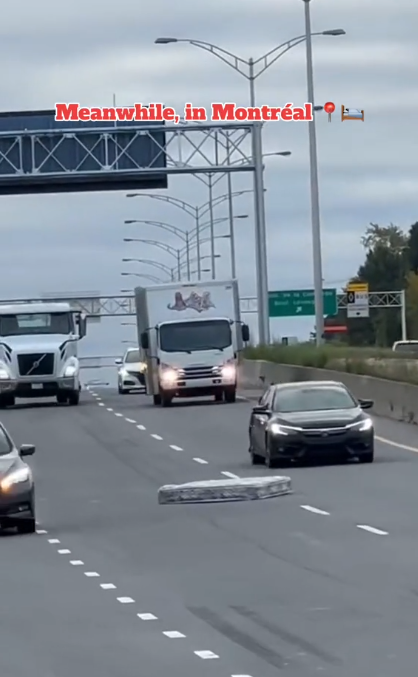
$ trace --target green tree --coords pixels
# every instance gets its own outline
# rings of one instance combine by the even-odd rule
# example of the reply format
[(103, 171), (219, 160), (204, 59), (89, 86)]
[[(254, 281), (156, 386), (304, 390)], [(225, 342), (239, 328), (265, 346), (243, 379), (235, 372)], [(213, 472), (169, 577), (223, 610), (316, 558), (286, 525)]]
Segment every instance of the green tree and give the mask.
[(410, 270), (414, 272), (414, 273), (418, 273), (418, 221), (411, 226), (408, 236), (409, 258), (409, 262), (408, 260)]

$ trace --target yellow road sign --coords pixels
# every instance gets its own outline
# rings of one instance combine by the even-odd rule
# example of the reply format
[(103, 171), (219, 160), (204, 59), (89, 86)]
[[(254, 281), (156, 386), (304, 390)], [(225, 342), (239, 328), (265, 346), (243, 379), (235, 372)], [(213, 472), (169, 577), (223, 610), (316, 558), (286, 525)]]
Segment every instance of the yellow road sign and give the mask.
[(346, 292), (363, 293), (368, 293), (369, 291), (369, 287), (368, 283), (355, 283), (347, 285)]

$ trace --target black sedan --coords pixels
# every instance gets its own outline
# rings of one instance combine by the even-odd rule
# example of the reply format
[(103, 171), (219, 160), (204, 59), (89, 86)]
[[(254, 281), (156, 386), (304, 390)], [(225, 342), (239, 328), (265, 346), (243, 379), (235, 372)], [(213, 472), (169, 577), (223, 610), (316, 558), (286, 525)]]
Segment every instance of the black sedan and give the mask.
[(34, 482), (30, 467), (24, 462), (23, 457), (33, 455), (35, 449), (34, 445), (25, 444), (18, 449), (2, 424), (0, 422), (0, 528), (17, 527), (19, 533), (35, 533), (36, 527), (34, 497)]
[(249, 428), (249, 450), (253, 465), (265, 463), (270, 469), (290, 461), (307, 460), (313, 457), (338, 457), (346, 459), (355, 458), (364, 463), (372, 463), (374, 459), (374, 431), (372, 419), (363, 411), (373, 406), (373, 400), (357, 400), (342, 383), (327, 381), (288, 383), (273, 385), (264, 393), (256, 407), (252, 410)]

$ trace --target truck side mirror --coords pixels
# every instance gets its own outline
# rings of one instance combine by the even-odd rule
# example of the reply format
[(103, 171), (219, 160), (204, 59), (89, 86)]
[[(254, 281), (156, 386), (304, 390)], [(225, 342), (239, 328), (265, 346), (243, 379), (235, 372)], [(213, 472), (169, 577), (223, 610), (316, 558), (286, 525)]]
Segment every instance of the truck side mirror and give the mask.
[(141, 335), (140, 340), (141, 338), (141, 348), (144, 350), (148, 350), (149, 346), (149, 337), (147, 332), (143, 332)]
[(244, 324), (242, 326), (242, 338), (244, 342), (248, 342), (250, 339), (250, 333), (248, 325)]
[(87, 319), (85, 315), (79, 314), (77, 317), (77, 321), (78, 331), (79, 337), (82, 338), (86, 336), (87, 330)]

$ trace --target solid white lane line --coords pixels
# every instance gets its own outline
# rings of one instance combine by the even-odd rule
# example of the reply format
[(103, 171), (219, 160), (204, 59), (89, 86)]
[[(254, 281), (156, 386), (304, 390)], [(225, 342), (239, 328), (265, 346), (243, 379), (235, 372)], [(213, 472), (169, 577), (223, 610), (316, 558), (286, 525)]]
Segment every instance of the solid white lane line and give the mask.
[(136, 424), (136, 421), (130, 418), (125, 418), (126, 421), (133, 424)]
[(167, 637), (172, 639), (179, 638), (183, 638), (187, 637), (183, 634), (177, 631), (165, 631), (161, 634), (163, 634)]
[(72, 560), (71, 559), (70, 564), (74, 566), (79, 566), (84, 565), (84, 562), (80, 560)]
[(117, 600), (118, 601), (123, 604), (135, 603), (135, 600), (130, 597), (118, 597)]
[(154, 620), (158, 620), (158, 617), (151, 613), (138, 613), (137, 615), (140, 619), (145, 621)]
[(100, 574), (98, 572), (94, 572), (88, 571), (89, 572), (84, 572), (84, 575), (87, 577), (100, 577)]
[(195, 457), (197, 458), (193, 458), (193, 462), (194, 461), (200, 464), (207, 464), (209, 463), (205, 460), (200, 458)]
[(388, 535), (388, 532), (366, 525), (356, 525), (357, 527), (358, 528), (373, 534), (378, 535)]
[(180, 447), (176, 445), (169, 445), (171, 449), (175, 450), (176, 451), (182, 451), (184, 450)]
[(139, 423), (136, 427), (138, 428), (136, 429), (142, 430), (142, 431), (147, 429), (144, 427), (146, 426), (144, 426), (140, 424)]
[(43, 534), (47, 534), (48, 533), (47, 531), (42, 529), (39, 529), (35, 532), (39, 535)]
[(48, 542), (51, 544), (56, 544), (60, 543), (60, 540), (59, 539), (51, 538), (53, 539), (48, 539)]
[(67, 549), (59, 549), (58, 552), (58, 554), (71, 554), (71, 550)]
[(326, 516), (330, 515), (330, 513), (314, 507), (313, 506), (305, 505), (301, 505), (300, 507), (305, 510), (315, 514), (322, 515), (326, 515)]
[(123, 414), (121, 413), (116, 413), (115, 411), (115, 416), (118, 417), (123, 417)]
[(401, 449), (415, 453), (418, 453), (418, 447), (415, 447), (396, 442), (386, 438), (381, 437), (376, 435), (375, 438), (378, 441), (387, 445), (388, 445)]
[(239, 479), (239, 476), (233, 473), (226, 471), (221, 471), (221, 475), (222, 474), (227, 477), (231, 479)]
[(114, 584), (108, 583), (104, 583), (99, 585), (101, 586), (100, 587), (105, 590), (116, 589), (116, 586)]
[(194, 651), (194, 654), (203, 659), (215, 659), (220, 657), (211, 651), (205, 650), (203, 651)]
[(163, 439), (162, 437), (156, 434), (151, 434), (150, 436), (157, 440), (162, 441)]
[(114, 411), (113, 408), (109, 407), (107, 409), (108, 412), (113, 412)]

